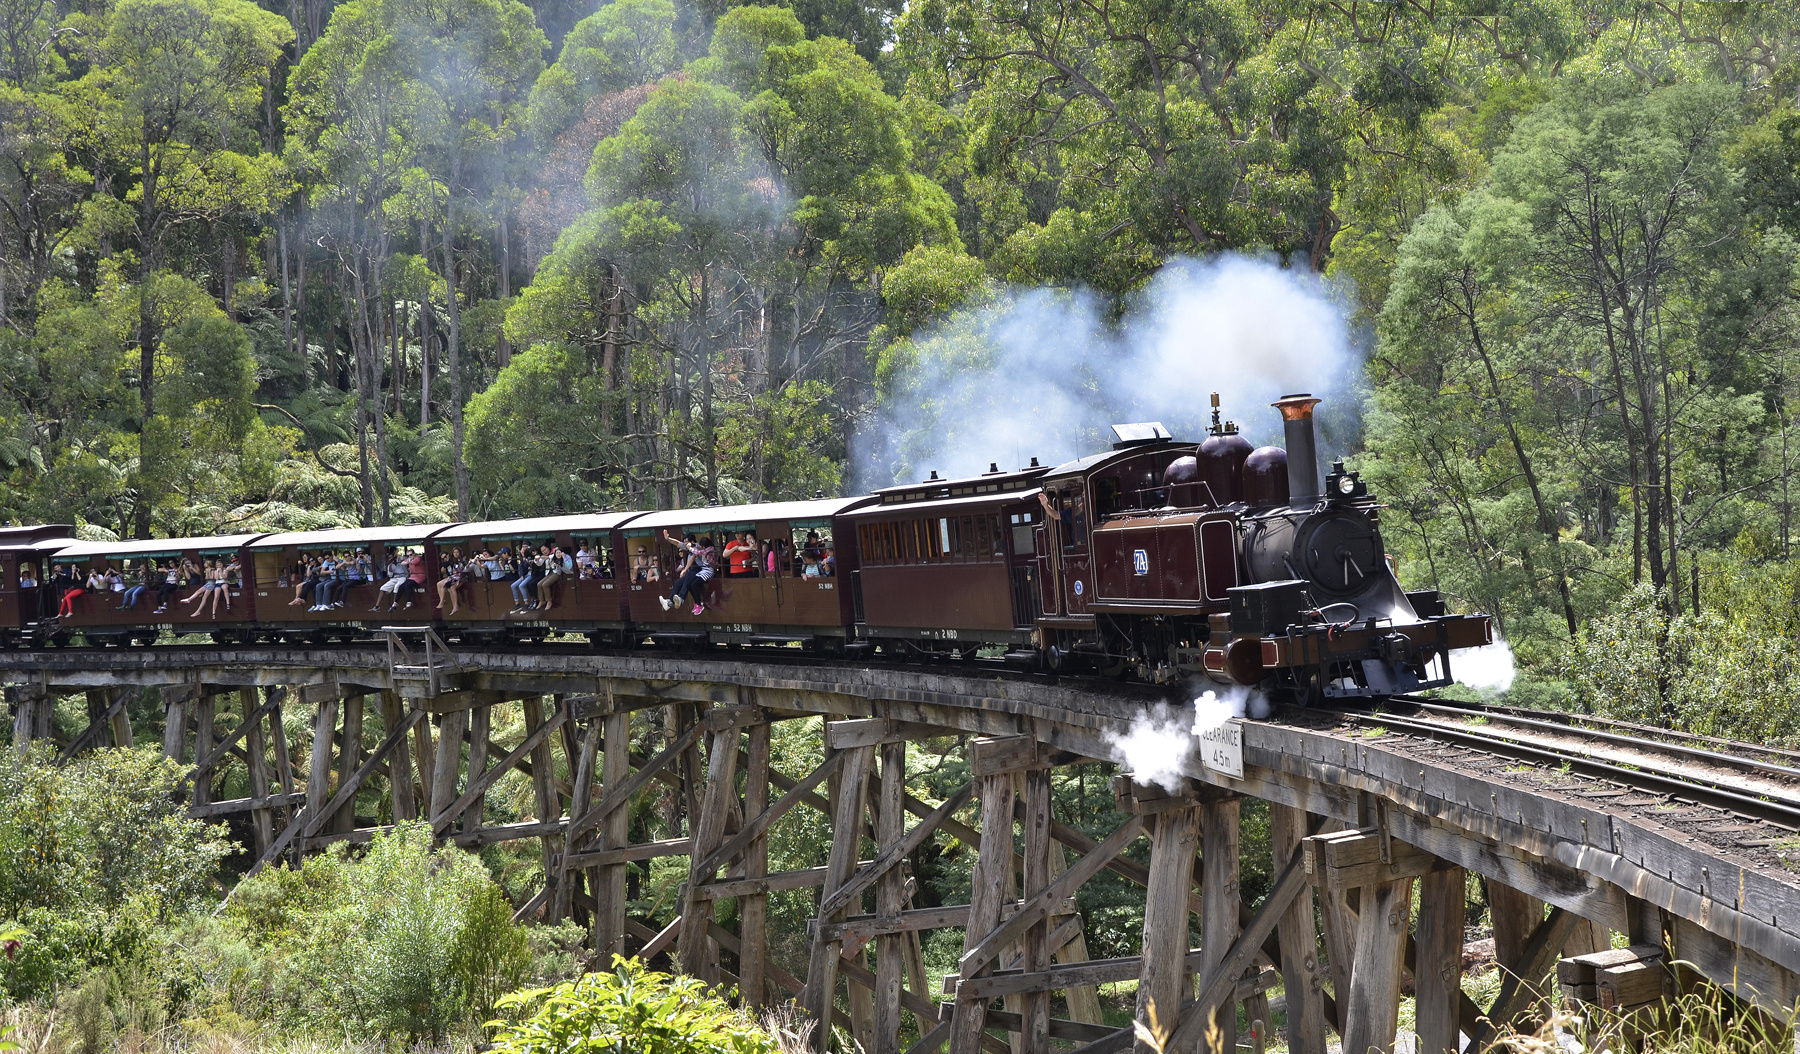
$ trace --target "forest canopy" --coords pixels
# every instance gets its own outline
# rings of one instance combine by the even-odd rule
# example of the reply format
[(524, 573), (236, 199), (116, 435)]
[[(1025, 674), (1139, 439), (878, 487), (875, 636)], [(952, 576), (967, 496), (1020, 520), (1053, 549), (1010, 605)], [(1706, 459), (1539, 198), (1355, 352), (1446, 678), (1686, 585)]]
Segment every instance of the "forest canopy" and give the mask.
[(16, 522), (73, 521), (93, 536), (171, 535), (730, 502), (848, 491), (894, 467), (850, 464), (883, 404), (933, 367), (934, 334), (982, 334), (972, 315), (1037, 289), (1089, 298), (1113, 322), (1168, 269), (1237, 252), (1328, 283), (1360, 343), (1362, 418), (1351, 458), (1391, 503), (1386, 537), (1407, 581), (1495, 614), (1520, 652), (1572, 699), (1597, 690), (1577, 640), (1648, 596), (1660, 662), (1677, 661), (1684, 640), (1719, 640), (1686, 619), (1721, 618), (1762, 642), (1792, 639), (1792, 525), (1790, 420), (1800, 253), (1800, 18), (1787, 5), (1551, 0), (1443, 4), (1237, 0), (1091, 5), (1062, 0), (848, 0), (761, 7), (668, 0), (5, 0), (0, 22), (0, 512)]

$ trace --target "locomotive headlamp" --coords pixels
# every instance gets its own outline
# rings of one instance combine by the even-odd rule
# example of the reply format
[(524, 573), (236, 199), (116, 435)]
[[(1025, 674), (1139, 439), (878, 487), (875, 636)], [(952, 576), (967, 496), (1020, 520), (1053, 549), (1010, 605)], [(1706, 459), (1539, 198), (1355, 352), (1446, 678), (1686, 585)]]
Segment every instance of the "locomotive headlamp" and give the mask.
[(1368, 492), (1358, 473), (1346, 469), (1342, 460), (1338, 459), (1333, 462), (1330, 473), (1325, 478), (1325, 492), (1328, 497), (1335, 495), (1344, 498), (1355, 498), (1364, 496)]

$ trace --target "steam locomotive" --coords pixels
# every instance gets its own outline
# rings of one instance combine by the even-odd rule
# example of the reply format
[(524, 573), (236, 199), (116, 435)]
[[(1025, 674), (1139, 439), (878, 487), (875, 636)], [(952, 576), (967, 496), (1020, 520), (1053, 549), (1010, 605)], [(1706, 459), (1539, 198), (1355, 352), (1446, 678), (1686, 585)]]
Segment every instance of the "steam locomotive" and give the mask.
[[(1277, 692), (1304, 703), (1335, 697), (1383, 695), (1449, 685), (1451, 652), (1492, 642), (1488, 616), (1449, 614), (1437, 593), (1403, 591), (1379, 539), (1379, 503), (1340, 461), (1318, 476), (1310, 394), (1280, 399), (1287, 446), (1255, 449), (1219, 413), (1216, 393), (1210, 432), (1200, 443), (1177, 442), (1161, 424), (1117, 425), (1112, 449), (1052, 468), (1038, 464), (961, 479), (930, 478), (857, 497), (650, 512), (603, 512), (518, 520), (120, 542), (79, 541), (65, 525), (0, 529), (0, 646), (147, 646), (168, 633), (201, 633), (223, 643), (319, 644), (371, 638), (387, 626), (431, 627), (451, 641), (497, 647), (574, 634), (610, 649), (796, 647), (821, 653), (940, 661), (1000, 653), (1010, 662), (1166, 683), (1192, 677)], [(548, 589), (547, 605), (521, 601), (508, 568), (512, 555), (538, 547), (583, 558)], [(671, 541), (686, 536), (737, 550), (688, 605), (665, 602), (686, 553)], [(319, 555), (378, 573), (336, 581), (335, 604), (313, 604)], [(384, 613), (381, 569), (398, 559), (421, 586)], [(165, 580), (209, 561), (227, 572), (216, 602), (198, 582)], [(145, 590), (87, 590), (65, 601), (70, 586), (109, 569)], [(440, 604), (436, 585), (450, 566), (470, 569)]]

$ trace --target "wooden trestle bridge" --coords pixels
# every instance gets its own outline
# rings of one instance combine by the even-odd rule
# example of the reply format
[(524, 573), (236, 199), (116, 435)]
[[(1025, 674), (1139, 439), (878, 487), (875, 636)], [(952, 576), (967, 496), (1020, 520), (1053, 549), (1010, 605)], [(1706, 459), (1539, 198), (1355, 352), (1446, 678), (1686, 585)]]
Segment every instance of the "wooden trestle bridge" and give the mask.
[[(309, 649), (210, 647), (0, 653), (17, 743), (47, 737), (55, 698), (85, 691), (92, 725), (61, 750), (131, 742), (124, 689), (161, 688), (165, 753), (192, 766), (192, 815), (249, 814), (258, 868), (382, 830), (357, 820), (357, 797), (397, 820), (426, 819), (444, 841), (467, 847), (538, 838), (548, 879), (519, 915), (587, 920), (596, 957), (669, 954), (689, 973), (738, 988), (752, 1004), (798, 1000), (809, 1014), (843, 1028), (870, 1054), (929, 1054), (1146, 1050), (1130, 1029), (1103, 1024), (1095, 985), (1137, 978), (1137, 1018), (1166, 1036), (1168, 1051), (1261, 1049), (1271, 987), (1285, 987), (1288, 1048), (1296, 1054), (1394, 1049), (1403, 978), (1411, 976), (1420, 1054), (1454, 1051), (1535, 1008), (1535, 984), (1569, 955), (1629, 943), (1630, 950), (1561, 963), (1567, 994), (1627, 1006), (1699, 976), (1785, 1021), (1800, 998), (1800, 884), (1772, 856), (1697, 839), (1656, 811), (1678, 801), (1596, 781), (1516, 778), (1520, 766), (1473, 765), (1469, 748), (1293, 714), (1242, 725), (1242, 779), (1181, 759), (1187, 778), (1176, 791), (1115, 780), (1126, 821), (1099, 842), (1058, 821), (1051, 806), (1053, 768), (1113, 756), (1110, 740), (1168, 692), (1148, 688), (1012, 677), (961, 667), (881, 666), (650, 653), (603, 655), (551, 647), (455, 655), (418, 637), (380, 647)], [(1072, 894), (1104, 869), (1144, 887), (1142, 956), (1089, 962)], [(1487, 876), (1498, 963), (1509, 972), (1493, 1006), (1478, 1006), (1461, 990), (1467, 871)], [(912, 907), (904, 863), (932, 838), (952, 838), (977, 851), (969, 905)], [(935, 808), (904, 792), (905, 742), (951, 734), (965, 739), (971, 782)], [(678, 919), (657, 931), (627, 914), (626, 865), (659, 856), (690, 860)], [(803, 978), (769, 956), (768, 894), (811, 887), (819, 892)], [(826, 812), (834, 838), (817, 867), (769, 872), (770, 825), (799, 805)], [(1273, 891), (1254, 910), (1239, 893), (1241, 804), (1251, 795), (1271, 803)], [(825, 761), (797, 781), (771, 768), (771, 723), (814, 716), (827, 721)], [(687, 832), (674, 840), (628, 844), (627, 807), (638, 795), (671, 789), (686, 802)], [(508, 826), (483, 825), (483, 795), (510, 770), (530, 772), (537, 818)], [(967, 930), (957, 974), (926, 977), (919, 934), (948, 926)], [(313, 721), (310, 773), (295, 772), (281, 716), (299, 706)], [(491, 708), (521, 700), (528, 734), (509, 750), (491, 739)], [(245, 765), (250, 797), (214, 800), (220, 771)], [(662, 733), (654, 757), (631, 753), (633, 723)], [(1147, 867), (1121, 854), (1138, 837), (1150, 841)], [(978, 827), (956, 815), (978, 802)]]

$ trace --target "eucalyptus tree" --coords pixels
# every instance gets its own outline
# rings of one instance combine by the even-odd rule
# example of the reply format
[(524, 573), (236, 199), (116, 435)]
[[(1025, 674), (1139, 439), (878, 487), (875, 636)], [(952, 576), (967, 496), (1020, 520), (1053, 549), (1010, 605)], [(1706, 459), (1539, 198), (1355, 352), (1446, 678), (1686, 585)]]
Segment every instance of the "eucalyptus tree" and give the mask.
[[(620, 374), (623, 435), (610, 444), (620, 491), (681, 506), (696, 492), (710, 500), (784, 493), (803, 480), (823, 485), (819, 459), (841, 449), (843, 425), (863, 385), (868, 334), (880, 317), (874, 290), (879, 273), (920, 243), (958, 245), (949, 198), (940, 187), (912, 170), (906, 116), (866, 60), (840, 39), (809, 40), (791, 10), (744, 6), (719, 18), (708, 55), (683, 76), (660, 81), (628, 122), (596, 147), (586, 183), (593, 208), (569, 229), (509, 316), (509, 329), (520, 342), (605, 347), (607, 307), (595, 296), (616, 267), (633, 290), (637, 323)], [(484, 396), (481, 427), (519, 437), (539, 427)], [(569, 368), (594, 356), (551, 356)], [(823, 415), (835, 423), (825, 430), (804, 426)]]
[[(273, 70), (293, 32), (285, 20), (245, 0), (124, 0), (79, 20), (81, 51), (91, 68), (73, 92), (97, 141), (100, 158), (118, 171), (111, 188), (130, 213), (119, 220), (133, 242), (140, 299), (135, 339), (139, 353), (137, 385), (142, 406), (140, 472), (178, 441), (158, 400), (160, 334), (157, 298), (150, 291), (173, 233), (236, 212), (265, 214), (284, 193), (288, 182), (280, 159), (261, 152), (254, 124)], [(139, 502), (134, 532), (148, 537), (151, 510), (160, 495), (148, 492)]]
[(1457, 203), (1428, 210), (1402, 242), (1381, 320), (1372, 372), (1380, 425), (1371, 430), (1373, 458), (1428, 549), (1458, 550), (1513, 610), (1531, 609), (1538, 590), (1553, 596), (1569, 634), (1618, 582), (1645, 583), (1671, 611), (1698, 602), (1700, 553), (1786, 515), (1769, 486), (1786, 478), (1785, 426), (1773, 412), (1792, 355), (1783, 347), (1793, 330), (1794, 241), (1781, 232), (1758, 232), (1743, 212), (1743, 177), (1727, 148), (1742, 137), (1742, 98), (1734, 87), (1707, 79), (1644, 90), (1635, 80), (1593, 73), (1568, 80), (1517, 123), (1479, 186)]
[(613, 0), (577, 23), (563, 41), (556, 62), (543, 71), (530, 92), (528, 118), (536, 143), (546, 149), (581, 116), (590, 100), (604, 94), (655, 81), (675, 68), (680, 58), (674, 31), (678, 12), (672, 0)]
[[(417, 227), (419, 256), (429, 261), (441, 284), (445, 311), (454, 475), (459, 515), (468, 515), (468, 471), (463, 457), (465, 389), (463, 311), (468, 292), (465, 235), (484, 229), (485, 200), (496, 191), (500, 150), (520, 135), (526, 92), (539, 74), (547, 42), (528, 8), (514, 0), (353, 0), (339, 8), (329, 27), (297, 69), (289, 115), (294, 126), (297, 156), (304, 160), (321, 203), (338, 208), (344, 237), (339, 253), (354, 309), (359, 432), (374, 424), (384, 512), (388, 501), (384, 418), (372, 405), (380, 392), (386, 312), (377, 306), (396, 233)], [(362, 473), (366, 517), (373, 506), (365, 448)]]
[(408, 172), (408, 197), (416, 216), (437, 231), (436, 245), (420, 249), (437, 267), (445, 298), (447, 367), (451, 385), (450, 416), (455, 487), (459, 517), (467, 518), (470, 506), (469, 471), (464, 457), (466, 392), (463, 365), (463, 254), (457, 246), (467, 232), (485, 228), (481, 197), (493, 189), (491, 178), (508, 143), (524, 136), (524, 111), (530, 89), (541, 72), (548, 43), (528, 7), (516, 0), (385, 0), (396, 8), (391, 21), (398, 46), (388, 57), (411, 74), (416, 95), (410, 130), (418, 138), (418, 163)]
[[(353, 354), (362, 522), (374, 523), (378, 476), (382, 523), (389, 520), (390, 494), (384, 413), (372, 406), (380, 397), (385, 312), (379, 306), (393, 240), (389, 201), (402, 191), (402, 177), (417, 160), (411, 120), (417, 94), (404, 66), (392, 60), (400, 45), (392, 35), (392, 14), (379, 2), (353, 0), (337, 8), (325, 33), (309, 48), (291, 77), (291, 100), (287, 108), (288, 150), (294, 167), (310, 187), (313, 211), (322, 218), (351, 309), (350, 329)], [(369, 430), (373, 423), (376, 439), (375, 472), (370, 467)]]

